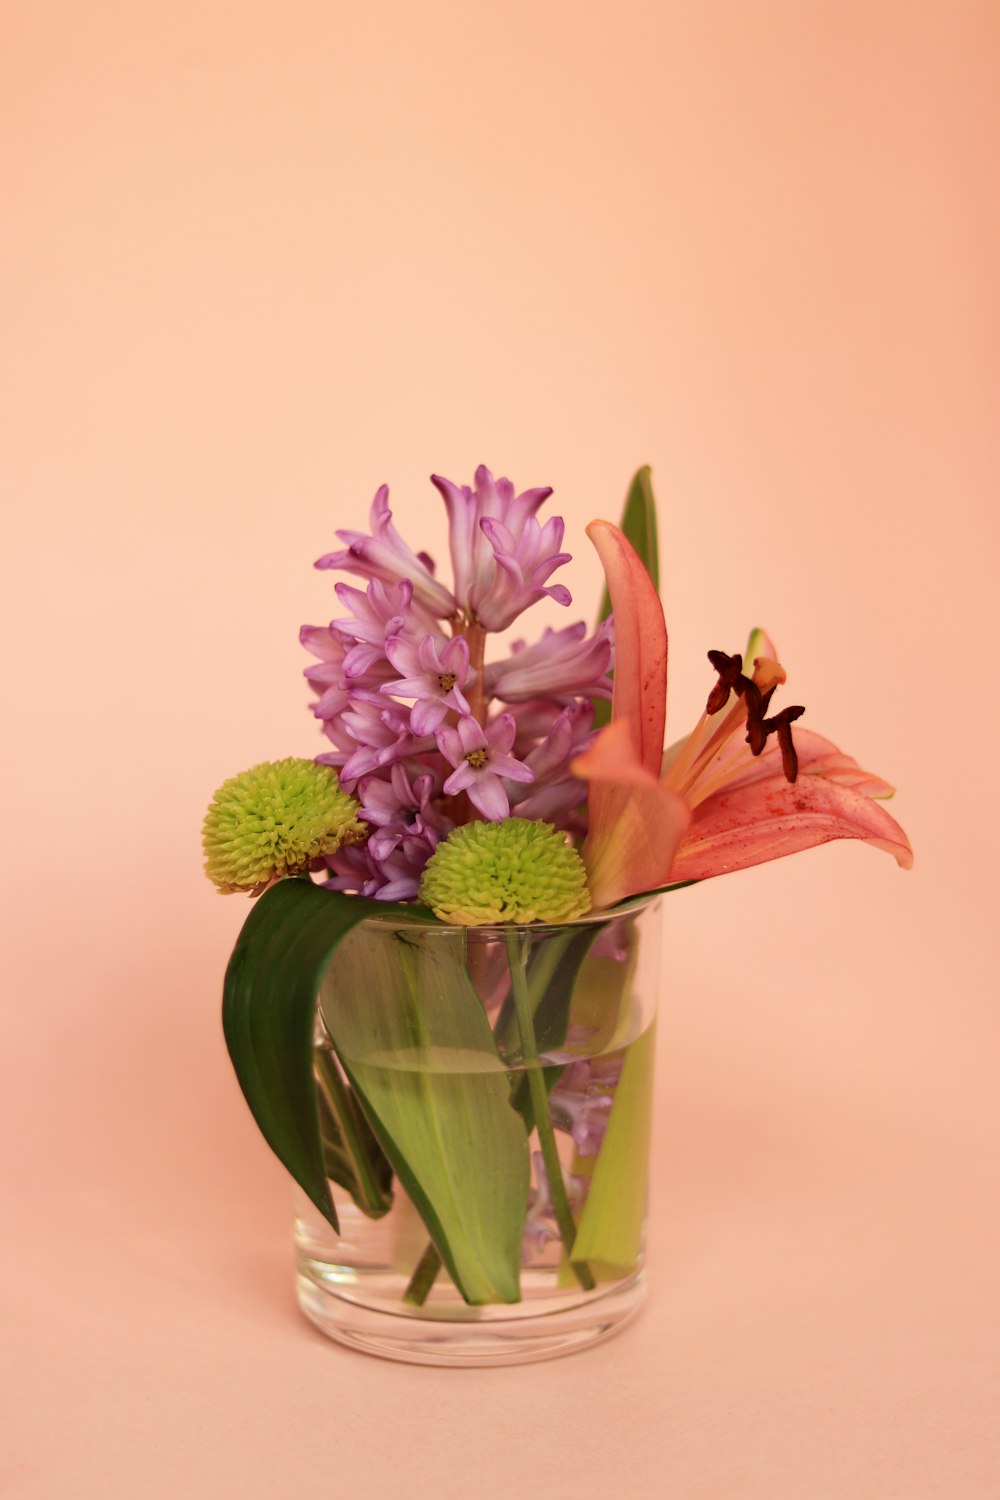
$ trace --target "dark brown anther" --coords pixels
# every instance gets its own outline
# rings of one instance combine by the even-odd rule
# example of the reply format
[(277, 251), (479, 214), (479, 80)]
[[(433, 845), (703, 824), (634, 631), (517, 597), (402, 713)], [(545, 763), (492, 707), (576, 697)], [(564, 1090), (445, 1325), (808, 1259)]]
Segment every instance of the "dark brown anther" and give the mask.
[(765, 702), (757, 686), (751, 679), (743, 678), (741, 688), (746, 703), (747, 713), (747, 729), (746, 742), (751, 748), (752, 753), (755, 757), (761, 753), (766, 742), (767, 735), (764, 725), (764, 714)]
[(720, 678), (707, 699), (706, 714), (716, 714), (727, 704), (731, 690), (745, 699), (747, 714), (746, 742), (755, 758), (762, 753), (771, 734), (777, 734), (784, 774), (789, 782), (795, 782), (798, 772), (798, 760), (792, 737), (791, 725), (806, 711), (803, 706), (789, 706), (768, 719), (766, 713), (776, 688), (776, 682), (763, 694), (752, 679), (743, 674), (743, 662), (740, 653), (730, 657), (724, 652), (713, 650), (708, 652), (708, 659)]
[(804, 706), (792, 706), (784, 709), (771, 719), (766, 721), (767, 725), (773, 727), (777, 735), (782, 758), (782, 766), (786, 779), (791, 783), (796, 782), (798, 771), (798, 757), (793, 743), (791, 726), (792, 722), (800, 717), (805, 711)]
[(770, 718), (748, 721), (747, 742), (755, 756), (760, 754), (771, 733), (776, 733), (781, 753), (783, 773), (788, 781), (794, 783), (798, 773), (798, 760), (792, 737), (791, 724), (805, 712), (804, 706), (789, 706)]
[(722, 651), (710, 650), (707, 654), (711, 664), (720, 678), (710, 693), (706, 705), (706, 713), (712, 715), (720, 711), (728, 702), (731, 690), (740, 694), (743, 690), (738, 684), (747, 680), (742, 677), (742, 657), (739, 653), (731, 657)]

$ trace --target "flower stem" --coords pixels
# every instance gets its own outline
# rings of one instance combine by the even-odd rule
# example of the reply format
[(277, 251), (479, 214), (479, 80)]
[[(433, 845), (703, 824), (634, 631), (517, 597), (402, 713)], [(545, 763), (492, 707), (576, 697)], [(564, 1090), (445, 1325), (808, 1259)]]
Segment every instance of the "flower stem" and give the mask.
[(387, 1194), (379, 1180), (355, 1113), (356, 1106), (343, 1081), (336, 1063), (330, 1053), (319, 1048), (315, 1054), (316, 1080), (346, 1145), (355, 1169), (358, 1184), (359, 1204), (363, 1212), (378, 1215), (384, 1214), (391, 1203), (391, 1196)]
[(471, 712), (480, 725), (486, 725), (486, 699), (484, 671), (486, 632), (473, 620), (464, 631), (469, 650), (470, 667), (477, 673), (475, 679), (468, 691), (467, 698)]
[(551, 1119), (548, 1092), (538, 1055), (534, 1027), (524, 969), (522, 946), (515, 931), (508, 931), (505, 935), (512, 990), (532, 1108), (553, 1208), (566, 1254), (577, 1280), (585, 1290), (593, 1290), (596, 1283), (586, 1262), (574, 1263), (572, 1257), (576, 1228), (568, 1200)]
[(442, 1264), (440, 1255), (432, 1241), (428, 1244), (416, 1266), (403, 1296), (403, 1302), (416, 1306), (423, 1306), (432, 1288)]

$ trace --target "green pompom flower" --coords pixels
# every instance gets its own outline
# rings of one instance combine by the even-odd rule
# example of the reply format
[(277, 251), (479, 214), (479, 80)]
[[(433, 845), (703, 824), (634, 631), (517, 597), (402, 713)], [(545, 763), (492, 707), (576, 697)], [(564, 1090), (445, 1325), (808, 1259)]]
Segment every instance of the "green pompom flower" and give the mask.
[(259, 894), (275, 879), (316, 868), (342, 845), (363, 839), (366, 826), (358, 821), (359, 804), (341, 789), (334, 770), (306, 759), (289, 758), (279, 761), (262, 763), (225, 781), (212, 798), (203, 826), (204, 870), (220, 891)]
[(420, 891), (421, 898), (442, 921), (458, 925), (542, 921), (551, 922), (570, 921), (591, 909), (583, 863), (577, 851), (549, 823), (512, 818), (499, 822), (474, 822), (457, 828), (437, 848), (424, 869)]

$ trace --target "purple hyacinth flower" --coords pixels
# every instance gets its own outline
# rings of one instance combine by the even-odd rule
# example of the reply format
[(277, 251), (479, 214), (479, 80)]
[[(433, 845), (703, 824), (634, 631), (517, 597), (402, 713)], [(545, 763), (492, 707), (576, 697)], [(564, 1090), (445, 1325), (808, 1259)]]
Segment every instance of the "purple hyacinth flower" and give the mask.
[(323, 720), (332, 719), (348, 705), (349, 695), (344, 679), (345, 644), (336, 632), (330, 627), (303, 626), (300, 631), (300, 642), (318, 661), (304, 669), (304, 676), (320, 697), (310, 705), (315, 716)]
[(464, 790), (475, 807), (490, 821), (501, 821), (509, 815), (510, 803), (501, 778), (525, 783), (534, 781), (534, 773), (523, 763), (510, 755), (516, 733), (516, 722), (511, 714), (502, 714), (484, 729), (471, 715), (462, 716), (456, 727), (442, 727), (437, 732), (437, 745), (444, 757), (455, 769), (442, 786), (445, 795), (453, 795)]
[(377, 579), (390, 586), (407, 579), (412, 585), (414, 598), (436, 618), (451, 618), (459, 611), (455, 596), (433, 577), (433, 562), (427, 555), (414, 553), (393, 526), (388, 502), (389, 490), (384, 484), (377, 491), (370, 512), (371, 535), (348, 530), (337, 531), (337, 537), (348, 545), (344, 550), (328, 553), (317, 560), (315, 566), (321, 569), (340, 568), (368, 579)]
[(587, 703), (565, 708), (558, 713), (545, 737), (524, 755), (524, 763), (534, 772), (535, 784), (529, 787), (506, 787), (510, 802), (519, 817), (546, 821), (559, 828), (565, 828), (572, 815), (587, 798), (586, 783), (572, 775), (569, 768), (573, 759), (587, 748), (593, 739), (590, 729), (593, 716), (592, 705)]
[(385, 650), (389, 661), (403, 676), (385, 683), (380, 691), (416, 701), (410, 712), (410, 728), (417, 735), (433, 733), (444, 720), (450, 709), (467, 716), (471, 710), (462, 690), (474, 681), (477, 672), (470, 668), (468, 644), (464, 637), (447, 638), (426, 633), (418, 644), (399, 634), (386, 639)]
[(540, 527), (534, 515), (552, 490), (546, 487), (517, 494), (508, 478), (496, 480), (484, 465), (476, 470), (474, 490), (435, 475), (431, 478), (443, 497), (448, 512), (456, 597), (486, 631), (503, 631), (523, 610), (546, 594), (564, 605), (570, 602), (569, 592), (561, 585), (546, 587), (544, 582), (553, 570), (571, 558), (559, 552), (564, 524), (556, 517)]
[(487, 666), (485, 676), (487, 693), (511, 703), (546, 697), (568, 702), (577, 697), (611, 699), (610, 671), (613, 664), (613, 623), (609, 618), (589, 637), (583, 621), (558, 630), (546, 628), (540, 640), (533, 645), (515, 642), (507, 659)]
[[(413, 602), (413, 584), (406, 578), (390, 588), (379, 579), (372, 579), (364, 592), (342, 582), (337, 584), (335, 590), (340, 601), (350, 613), (352, 618), (332, 621), (330, 628), (344, 640), (346, 651), (344, 664), (345, 676), (350, 679), (367, 675), (376, 664), (385, 661), (385, 642), (388, 636), (406, 633), (416, 635), (435, 630), (436, 622), (429, 612)], [(383, 672), (378, 680), (384, 681), (387, 674)]]
[(371, 899), (387, 901), (408, 901), (417, 899), (422, 871), (436, 844), (434, 837), (422, 832), (406, 834), (390, 848), (384, 849), (379, 858), (373, 853), (370, 842), (342, 847), (328, 861), (333, 876), (324, 883), (328, 888), (356, 893)]
[(354, 742), (345, 759), (335, 752), (317, 758), (322, 762), (340, 767), (340, 780), (349, 791), (358, 779), (383, 766), (388, 766), (397, 760), (434, 751), (436, 742), (429, 736), (417, 737), (410, 732), (408, 710), (371, 690), (352, 691), (349, 704), (338, 716), (337, 721), (326, 726), (328, 734), (340, 751)]
[(550, 1095), (553, 1122), (556, 1127), (571, 1134), (580, 1156), (596, 1157), (602, 1144), (623, 1064), (622, 1053), (615, 1056), (579, 1058), (566, 1067)]
[(553, 492), (549, 487), (532, 489), (516, 495), (512, 482), (504, 477), (496, 481), (487, 466), (481, 465), (475, 471), (475, 488), (457, 485), (439, 475), (432, 475), (432, 481), (443, 497), (448, 515), (455, 595), (461, 605), (475, 612), (476, 605), (489, 591), (496, 572), (493, 551), (479, 524), (484, 518), (491, 517), (501, 521), (515, 537), (519, 537), (526, 521)]
[(441, 777), (420, 762), (395, 762), (387, 772), (383, 769), (362, 778), (356, 790), (361, 806), (360, 817), (372, 829), (363, 845), (345, 846), (327, 861), (333, 874), (328, 886), (383, 900), (416, 900), (423, 868), (440, 840), (450, 833), (454, 825), (444, 812), (440, 802)]
[(571, 560), (571, 554), (559, 552), (564, 530), (563, 518), (553, 516), (542, 527), (534, 517), (529, 517), (517, 538), (502, 522), (486, 517), (479, 524), (494, 552), (496, 572), (489, 590), (475, 605), (476, 618), (484, 629), (495, 632), (504, 630), (529, 606), (544, 597), (548, 597), (566, 607), (573, 601), (569, 592), (562, 584), (546, 586), (545, 581), (554, 569)]
[(375, 827), (412, 823), (418, 815), (429, 827), (436, 822), (440, 831), (450, 831), (450, 823), (440, 818), (435, 804), (440, 795), (441, 777), (417, 762), (411, 768), (402, 762), (396, 762), (390, 767), (388, 777), (384, 771), (364, 778), (356, 791), (361, 805), (360, 819)]
[[(541, 1151), (533, 1151), (531, 1158), (536, 1183), (530, 1191), (524, 1234), (527, 1247), (538, 1254), (543, 1253), (550, 1241), (559, 1237), (559, 1230), (552, 1201), (550, 1186)], [(570, 1173), (561, 1165), (564, 1188), (571, 1211), (576, 1215), (584, 1204), (590, 1185), (588, 1179)]]

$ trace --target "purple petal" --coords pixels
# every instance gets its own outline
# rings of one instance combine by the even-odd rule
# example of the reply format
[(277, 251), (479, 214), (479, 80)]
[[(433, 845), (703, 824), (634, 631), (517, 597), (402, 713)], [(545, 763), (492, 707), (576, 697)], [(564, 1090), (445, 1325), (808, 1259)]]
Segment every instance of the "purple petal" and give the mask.
[(410, 727), (415, 734), (423, 736), (432, 734), (447, 716), (448, 706), (443, 699), (422, 697), (417, 700), (410, 712)]
[(486, 773), (476, 771), (464, 760), (444, 783), (442, 790), (447, 795), (452, 795), (470, 787)]
[(489, 768), (490, 772), (518, 782), (529, 783), (535, 781), (535, 773), (523, 763), (508, 755), (499, 752), (493, 751), (490, 757)]
[[(462, 752), (466, 755), (476, 749), (486, 748), (492, 742), (476, 719), (470, 715), (464, 715), (459, 721), (457, 729), (462, 747)], [(509, 741), (503, 748), (507, 748), (513, 743), (514, 729), (512, 728)]]
[(464, 751), (462, 741), (458, 732), (453, 726), (445, 726), (436, 731), (436, 740), (439, 751), (452, 766), (459, 766), (464, 760)]
[[(516, 721), (512, 714), (505, 712), (498, 716), (490, 725), (482, 742), (484, 744), (488, 743), (491, 749), (495, 751), (506, 752), (510, 750), (514, 742), (516, 734)], [(469, 749), (474, 748), (470, 744)]]
[(499, 822), (504, 820), (509, 814), (510, 809), (507, 795), (498, 777), (485, 772), (474, 778), (474, 785), (469, 786), (468, 793), (471, 802), (488, 820)]

